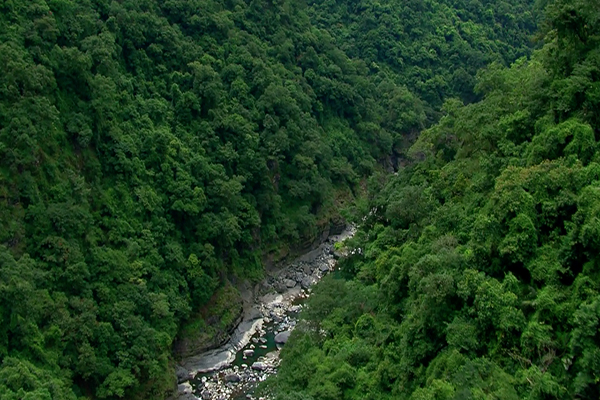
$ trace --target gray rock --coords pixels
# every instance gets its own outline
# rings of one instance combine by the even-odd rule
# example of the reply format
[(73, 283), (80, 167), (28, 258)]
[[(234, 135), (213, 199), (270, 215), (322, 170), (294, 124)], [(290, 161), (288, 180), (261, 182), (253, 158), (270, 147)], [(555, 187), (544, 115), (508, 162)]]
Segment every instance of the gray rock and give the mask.
[(178, 365), (176, 368), (176, 374), (178, 382), (178, 383), (182, 383), (190, 379), (191, 379), (191, 375), (189, 371), (181, 366)]
[(312, 264), (305, 264), (303, 268), (303, 272), (307, 275), (313, 274), (312, 273), (313, 269), (311, 265)]
[(240, 382), (241, 379), (239, 375), (235, 374), (229, 374), (224, 377), (224, 380), (227, 382), (235, 383)]
[(259, 308), (256, 305), (247, 311), (246, 318), (246, 320), (254, 320), (258, 319), (262, 317), (262, 314)]
[(178, 392), (181, 394), (191, 394), (193, 391), (191, 384), (188, 382), (184, 382), (186, 383), (179, 384), (178, 387)]
[(281, 332), (275, 336), (275, 343), (280, 344), (285, 344), (288, 340), (291, 333), (290, 331), (283, 331), (285, 332)]
[(283, 293), (286, 292), (287, 288), (285, 284), (281, 282), (276, 282), (273, 286), (275, 290), (279, 293)]
[(250, 349), (246, 349), (248, 350), (244, 350), (243, 353), (244, 357), (252, 357), (254, 354), (254, 350)]
[(252, 364), (251, 368), (255, 370), (262, 371), (266, 370), (267, 369), (267, 365), (265, 363), (261, 362), (256, 362)]
[(284, 282), (287, 288), (292, 288), (296, 286), (296, 281), (291, 279), (286, 279)]
[(312, 284), (313, 283), (311, 278), (307, 277), (301, 281), (301, 287), (304, 289), (309, 289)]
[(319, 268), (321, 272), (324, 272), (329, 271), (329, 265), (327, 263), (323, 263), (319, 265)]

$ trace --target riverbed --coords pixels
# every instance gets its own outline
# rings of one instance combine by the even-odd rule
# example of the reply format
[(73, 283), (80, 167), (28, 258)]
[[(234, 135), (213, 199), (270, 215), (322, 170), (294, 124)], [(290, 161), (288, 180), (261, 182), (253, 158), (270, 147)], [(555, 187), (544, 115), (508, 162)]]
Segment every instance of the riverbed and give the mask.
[(227, 343), (223, 346), (184, 360), (178, 367), (179, 391), (179, 400), (228, 400), (254, 399), (254, 391), (257, 385), (271, 375), (275, 374), (279, 365), (279, 352), (296, 325), (297, 317), (311, 291), (311, 287), (327, 274), (336, 269), (336, 260), (339, 255), (335, 250), (335, 243), (340, 242), (354, 235), (355, 231), (354, 227), (348, 227), (339, 235), (331, 236), (315, 250), (310, 251), (284, 267), (269, 274), (256, 288), (253, 294), (252, 305)]

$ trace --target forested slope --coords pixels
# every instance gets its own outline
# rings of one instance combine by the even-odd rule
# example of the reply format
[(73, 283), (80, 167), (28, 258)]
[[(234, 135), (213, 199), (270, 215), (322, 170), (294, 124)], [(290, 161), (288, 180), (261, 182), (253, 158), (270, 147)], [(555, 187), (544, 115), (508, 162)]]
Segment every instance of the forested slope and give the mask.
[(535, 29), (539, 11), (532, 2), (517, 0), (490, 1), (486, 0), (388, 0), (376, 1), (310, 0), (307, 12), (316, 25), (324, 28), (329, 26), (337, 45), (351, 57), (360, 58), (373, 68), (385, 70), (397, 77), (398, 81), (406, 86), (422, 100), (428, 123), (436, 121), (439, 115), (439, 109), (444, 99), (451, 97), (459, 97), (468, 103), (479, 98), (474, 92), (475, 76), (478, 70), (494, 60), (505, 65), (531, 52), (532, 33)]
[(456, 100), (446, 101), (442, 121), (422, 133), (409, 152), (414, 163), (387, 179), (380, 177), (371, 180), (372, 196), (355, 215), (362, 228), (349, 246), (355, 253), (342, 262), (341, 277), (327, 279), (318, 286), (303, 315), (305, 329), (296, 329), (282, 353), (284, 363), (269, 389), (280, 399), (410, 399), (414, 400), (487, 399), (593, 399), (600, 397), (600, 146), (600, 9), (594, 0), (548, 2), (543, 30), (545, 45), (529, 59), (521, 59), (508, 68), (493, 64), (478, 74), (476, 90), (484, 100), (467, 106)]
[[(386, 164), (405, 134), (415, 133), (432, 120), (445, 92), (426, 98), (428, 80), (451, 66), (462, 66), (466, 74), (459, 79), (470, 89), (475, 71), (461, 51), (449, 65), (444, 60), (422, 65), (420, 35), (404, 36), (405, 62), (422, 68), (424, 75), (407, 74), (388, 59), (368, 56), (361, 49), (374, 45), (362, 30), (352, 34), (367, 44), (344, 48), (338, 27), (313, 22), (318, 12), (296, 1), (146, 0), (4, 0), (0, 8), (0, 399), (161, 398), (172, 386), (171, 346), (181, 327), (232, 276), (256, 279), (262, 275), (262, 258), (267, 252), (312, 241), (336, 214), (340, 202), (360, 190), (359, 183)], [(511, 61), (514, 56), (528, 53), (525, 40), (533, 21), (527, 13), (514, 29), (517, 37), (497, 37), (498, 49), (488, 44), (489, 34), (475, 35), (468, 45), (487, 51), (481, 63), (491, 60)], [(416, 7), (414, 16), (432, 41), (454, 41)], [(498, 21), (466, 13), (459, 16), (474, 31), (494, 32)], [(464, 6), (432, 2), (428, 7), (459, 10)], [(353, 33), (352, 22), (340, 15), (340, 21)]]

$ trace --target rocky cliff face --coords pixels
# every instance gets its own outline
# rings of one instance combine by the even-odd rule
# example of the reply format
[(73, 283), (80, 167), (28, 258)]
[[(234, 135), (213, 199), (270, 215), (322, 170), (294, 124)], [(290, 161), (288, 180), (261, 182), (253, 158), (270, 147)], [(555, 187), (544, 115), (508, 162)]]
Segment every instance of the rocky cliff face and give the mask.
[[(314, 237), (306, 238), (296, 246), (286, 251), (266, 255), (264, 260), (268, 277), (256, 286), (247, 281), (238, 281), (235, 277), (231, 277), (225, 289), (218, 291), (204, 308), (195, 316), (194, 320), (182, 333), (173, 346), (174, 359), (180, 360), (188, 358), (222, 346), (230, 339), (236, 328), (244, 319), (248, 319), (248, 313), (252, 313), (252, 305), (257, 294), (261, 291), (272, 289), (280, 293), (296, 286), (306, 289), (313, 283), (309, 271), (290, 271), (283, 266), (289, 264), (288, 260), (295, 258), (302, 254), (301, 258), (310, 258), (312, 254), (316, 255), (321, 253), (320, 245), (326, 242), (329, 237), (341, 234), (347, 226), (343, 220), (337, 218), (324, 225), (319, 234)], [(289, 272), (289, 276), (284, 275)]]
[(196, 314), (193, 320), (182, 332), (179, 339), (173, 344), (173, 353), (176, 359), (184, 359), (193, 355), (202, 353), (206, 351), (224, 345), (230, 338), (232, 333), (242, 320), (244, 312), (244, 302), (239, 290), (235, 287), (228, 283), (225, 287), (217, 291), (206, 306)]

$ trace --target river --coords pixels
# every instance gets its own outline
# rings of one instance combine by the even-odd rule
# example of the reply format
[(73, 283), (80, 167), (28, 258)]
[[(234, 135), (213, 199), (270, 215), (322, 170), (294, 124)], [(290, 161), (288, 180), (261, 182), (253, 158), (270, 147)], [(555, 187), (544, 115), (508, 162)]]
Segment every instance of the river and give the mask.
[(334, 270), (336, 265), (336, 259), (334, 255), (335, 243), (340, 242), (354, 235), (355, 231), (354, 227), (348, 227), (339, 235), (331, 236), (316, 249), (303, 255), (284, 267), (270, 274), (258, 285), (253, 297), (253, 305), (226, 344), (218, 348), (184, 360), (178, 367), (178, 376), (183, 376), (178, 386), (178, 400), (201, 400), (254, 399), (254, 391), (257, 385), (271, 375), (276, 374), (279, 363), (279, 351), (296, 325), (297, 317), (311, 291), (311, 286), (318, 282), (324, 275)]

